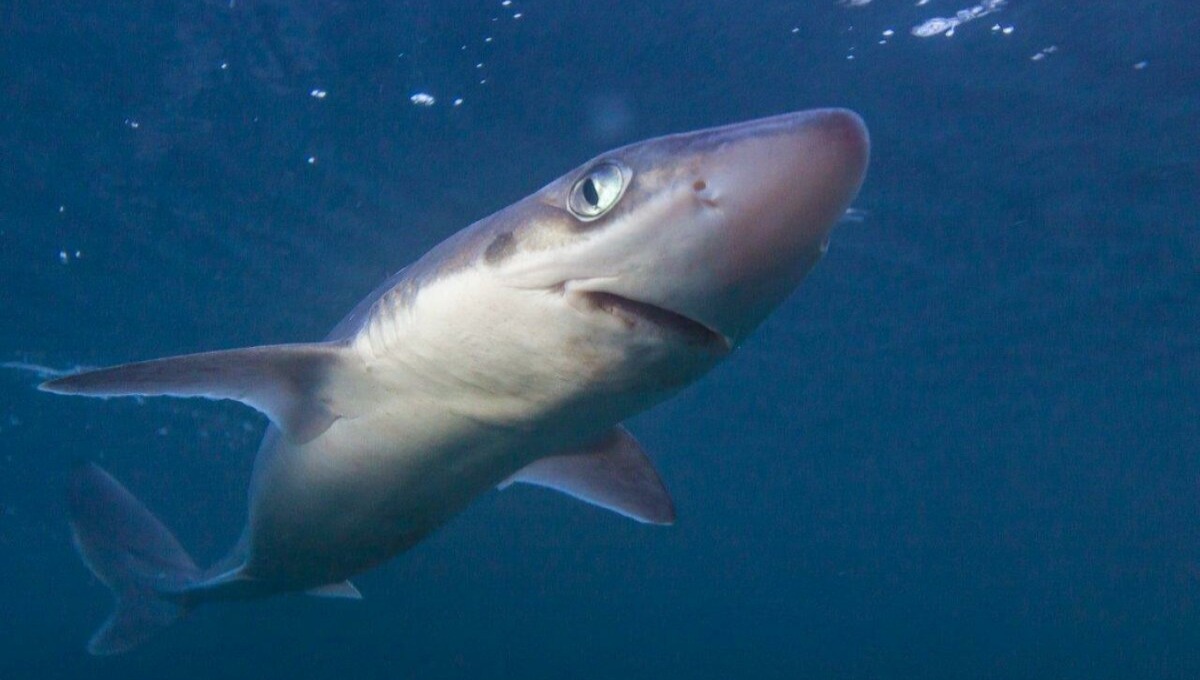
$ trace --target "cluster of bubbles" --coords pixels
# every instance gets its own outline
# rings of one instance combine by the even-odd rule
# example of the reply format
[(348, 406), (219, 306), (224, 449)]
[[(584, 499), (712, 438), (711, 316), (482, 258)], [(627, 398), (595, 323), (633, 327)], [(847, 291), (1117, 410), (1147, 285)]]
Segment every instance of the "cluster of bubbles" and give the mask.
[[(1008, 0), (985, 0), (977, 5), (957, 11), (953, 17), (934, 17), (911, 29), (911, 33), (915, 36), (924, 38), (939, 35), (953, 36), (955, 29), (961, 25), (1001, 10)], [(929, 0), (922, 0), (918, 5), (924, 5)]]
[[(490, 19), (492, 24), (497, 24), (503, 21), (521, 21), (525, 15), (513, 0), (499, 0), (500, 12), (493, 14)], [(414, 106), (425, 107), (434, 107), (438, 102), (438, 98), (434, 93), (422, 90), (414, 92), (410, 97), (410, 101)], [(488, 84), (488, 77), (485, 69), (486, 65), (484, 61), (478, 61), (473, 65), (476, 71), (478, 85), (483, 86)], [(458, 107), (463, 105), (466, 97), (456, 96), (450, 100), (452, 107)], [(485, 35), (482, 39), (483, 45), (491, 45), (495, 40), (494, 35)], [(463, 44), (460, 49), (463, 52), (468, 52), (471, 46), (467, 44)]]
[[(936, 36), (953, 37), (957, 29), (965, 24), (1001, 11), (1007, 6), (1009, 0), (978, 0), (976, 4), (958, 10), (949, 16), (934, 16), (912, 27), (909, 32), (913, 36), (919, 38), (928, 38)], [(1045, 60), (1059, 51), (1058, 45), (1050, 45), (1040, 49), (1028, 58), (1032, 61), (1037, 62)], [(1008, 36), (1014, 34), (1015, 28), (1012, 24), (993, 23), (991, 33), (1002, 36)], [(839, 5), (849, 8), (860, 8), (868, 5), (874, 0), (837, 0)], [(895, 35), (895, 31), (890, 28), (883, 31), (877, 42), (881, 45), (887, 45)], [(1132, 62), (1132, 69), (1141, 71), (1150, 64), (1147, 60)], [(935, 0), (916, 0), (915, 6), (922, 7), (931, 4)], [(847, 59), (851, 60), (855, 59), (855, 47), (850, 47)], [(800, 28), (792, 28), (792, 34), (800, 33)]]
[[(949, 17), (937, 16), (928, 19), (911, 28), (908, 34), (920, 38), (926, 38), (939, 35), (953, 37), (957, 28), (967, 23), (998, 12), (1004, 8), (1008, 0), (977, 0), (977, 4), (959, 10)], [(896, 35), (894, 28), (885, 28), (876, 40), (879, 45), (888, 45)], [(870, 4), (873, 0), (838, 0), (838, 4), (847, 8), (863, 8)], [(1012, 34), (1014, 29), (1013, 25), (1003, 26), (996, 24), (992, 31), (1006, 36)], [(846, 60), (856, 59), (857, 46), (849, 46)], [(916, 7), (923, 7), (934, 0), (917, 0)], [(793, 34), (799, 33), (800, 29), (796, 27), (791, 30)], [(852, 33), (855, 28), (852, 24), (847, 30)]]

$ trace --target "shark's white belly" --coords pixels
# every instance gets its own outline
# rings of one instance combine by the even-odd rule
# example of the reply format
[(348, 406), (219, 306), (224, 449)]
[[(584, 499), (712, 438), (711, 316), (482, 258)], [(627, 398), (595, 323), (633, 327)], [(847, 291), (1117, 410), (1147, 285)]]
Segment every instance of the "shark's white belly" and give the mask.
[(324, 435), (300, 447), (276, 437), (274, 451), (263, 451), (250, 513), (251, 538), (246, 571), (251, 577), (298, 589), (340, 581), (412, 546), (465, 507), (470, 501), (506, 478), (550, 445), (500, 430), (417, 409), (402, 418), (386, 410), (353, 420), (338, 421)]
[(452, 285), (439, 284), (421, 292), (420, 325), (406, 325), (404, 315), (412, 311), (379, 308), (352, 343), (371, 379), (343, 401), (354, 403), (352, 411), (311, 442), (296, 447), (277, 436), (262, 450), (251, 501), (248, 575), (294, 590), (343, 580), (410, 547), (466, 507), (474, 499), (536, 459), (584, 444), (667, 395), (708, 368), (711, 361), (672, 368), (678, 379), (663, 383), (659, 345), (651, 339), (644, 346), (631, 346), (622, 321), (582, 314), (553, 300), (539, 301), (544, 292), (530, 292), (528, 305), (504, 305), (484, 293), (462, 294), (472, 283), (469, 273), (457, 277)]

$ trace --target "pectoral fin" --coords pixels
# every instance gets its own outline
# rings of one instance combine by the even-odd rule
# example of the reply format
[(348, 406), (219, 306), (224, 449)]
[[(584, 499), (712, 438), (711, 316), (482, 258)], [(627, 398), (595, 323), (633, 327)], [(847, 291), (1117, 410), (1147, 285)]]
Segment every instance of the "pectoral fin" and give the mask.
[(594, 444), (581, 450), (542, 458), (520, 470), (499, 488), (504, 488), (516, 481), (551, 488), (591, 504), (608, 509), (640, 522), (665, 525), (674, 523), (675, 515), (673, 503), (657, 472), (639, 444), (624, 427), (616, 427)]
[(49, 392), (100, 397), (129, 396), (167, 396), (238, 400), (266, 414), (292, 442), (302, 444), (320, 435), (341, 415), (332, 385), (335, 373), (346, 363), (344, 350), (337, 344), (295, 344), (256, 347), (187, 355), (128, 364), (76, 374), (43, 383), (39, 389)]
[(327, 598), (359, 600), (363, 599), (362, 593), (348, 580), (339, 583), (335, 583), (308, 590), (307, 594), (318, 597)]

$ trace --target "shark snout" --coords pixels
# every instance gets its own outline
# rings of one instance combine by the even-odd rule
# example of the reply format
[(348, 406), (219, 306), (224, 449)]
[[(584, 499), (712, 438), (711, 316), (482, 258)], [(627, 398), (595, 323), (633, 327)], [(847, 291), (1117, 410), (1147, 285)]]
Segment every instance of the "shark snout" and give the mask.
[(803, 114), (804, 118), (799, 121), (800, 126), (811, 128), (811, 134), (822, 136), (822, 143), (835, 150), (850, 166), (850, 170), (859, 176), (860, 182), (869, 156), (869, 134), (865, 124), (861, 117), (851, 110), (835, 108), (823, 109)]
[(715, 213), (720, 226), (713, 232), (712, 255), (714, 281), (703, 299), (691, 300), (694, 316), (736, 341), (744, 337), (790, 294), (825, 251), (831, 231), (857, 193), (863, 181), (869, 157), (870, 142), (866, 126), (858, 115), (846, 109), (822, 109), (783, 115), (713, 130), (703, 143), (709, 147), (692, 183), (697, 199)]
[(869, 137), (863, 120), (852, 111), (841, 109), (822, 109), (784, 115), (720, 129), (693, 185), (702, 197), (726, 208), (733, 222), (726, 228), (746, 231), (735, 235), (744, 238), (771, 237), (794, 243), (831, 228), (862, 183), (869, 156)]

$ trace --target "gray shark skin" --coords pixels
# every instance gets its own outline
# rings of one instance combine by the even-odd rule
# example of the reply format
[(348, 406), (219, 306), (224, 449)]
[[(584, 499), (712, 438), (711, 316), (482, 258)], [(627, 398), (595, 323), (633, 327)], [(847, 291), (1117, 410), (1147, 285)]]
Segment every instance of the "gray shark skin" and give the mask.
[(348, 579), (410, 548), (486, 492), (516, 482), (546, 486), (645, 523), (671, 524), (674, 505), (646, 454), (620, 423), (691, 384), (724, 358), (788, 297), (827, 249), (829, 233), (857, 194), (870, 156), (867, 131), (857, 114), (824, 108), (654, 139), (604, 153), (525, 198), (447, 239), (356, 306), (323, 342), (238, 349), (168, 358), (79, 373), (42, 384), (43, 391), (93, 396), (172, 396), (238, 400), (266, 414), (271, 422), (258, 453), (249, 491), (249, 516), (241, 538), (225, 559), (200, 570), (166, 528), (114, 479), (94, 464), (76, 466), (69, 494), (75, 542), (87, 566), (116, 594), (116, 611), (88, 643), (93, 654), (127, 652), (200, 603), (302, 591), (333, 597), (360, 597)]

